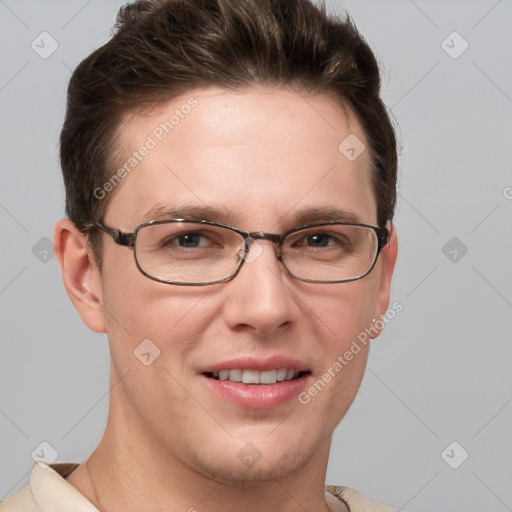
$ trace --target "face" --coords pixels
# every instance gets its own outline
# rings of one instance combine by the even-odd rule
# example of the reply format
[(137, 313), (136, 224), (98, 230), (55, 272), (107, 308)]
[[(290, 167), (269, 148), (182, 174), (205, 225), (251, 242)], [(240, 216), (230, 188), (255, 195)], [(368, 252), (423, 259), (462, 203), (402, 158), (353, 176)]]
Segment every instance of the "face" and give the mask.
[[(100, 300), (112, 353), (114, 382), (123, 377), (111, 406), (111, 414), (159, 456), (163, 454), (216, 481), (242, 485), (291, 476), (328, 453), (332, 432), (351, 404), (361, 383), (369, 346), (360, 344), (360, 351), (341, 369), (335, 364), (361, 332), (387, 310), (389, 285), (394, 260), (390, 244), (383, 250), (374, 269), (365, 278), (348, 283), (316, 284), (294, 280), (277, 260), (272, 241), (259, 241), (260, 253), (252, 262), (245, 262), (236, 278), (230, 282), (205, 286), (175, 286), (150, 280), (137, 271), (132, 250), (117, 245), (104, 234)], [(156, 144), (118, 184), (103, 220), (106, 225), (128, 232), (144, 221), (175, 216), (221, 222), (243, 230), (281, 233), (305, 223), (350, 218), (375, 226), (377, 206), (371, 180), (368, 150), (351, 162), (337, 147), (351, 133), (368, 147), (365, 136), (355, 117), (328, 96), (307, 96), (284, 90), (254, 88), (236, 93), (214, 88), (192, 91), (143, 115), (127, 116), (119, 132), (121, 161), (125, 161), (151, 138)], [(299, 379), (273, 385), (229, 384), (204, 375), (224, 364), (233, 369), (300, 369), (305, 373)], [(148, 338), (160, 351), (159, 357), (146, 367), (133, 353)], [(161, 127), (174, 114), (172, 129)], [(316, 393), (305, 393), (320, 380)], [(258, 459), (254, 465), (244, 455)]]

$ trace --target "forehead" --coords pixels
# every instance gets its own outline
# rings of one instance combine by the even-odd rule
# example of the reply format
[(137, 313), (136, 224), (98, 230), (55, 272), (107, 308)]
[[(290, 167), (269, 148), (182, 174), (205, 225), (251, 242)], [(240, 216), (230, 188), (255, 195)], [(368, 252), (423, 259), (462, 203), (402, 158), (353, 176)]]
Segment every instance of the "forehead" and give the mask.
[(307, 95), (284, 89), (252, 88), (236, 92), (215, 88), (193, 90), (146, 112), (126, 116), (118, 131), (119, 155), (117, 169), (124, 168), (107, 210), (107, 218), (126, 228), (147, 220), (155, 212), (217, 211), (224, 218), (212, 219), (238, 224), (250, 224), (250, 229), (262, 229), (299, 211), (303, 213), (309, 209), (339, 209), (360, 218), (362, 222), (376, 222), (376, 205), (371, 178), (371, 162), (365, 135), (358, 121), (348, 108), (327, 95)]

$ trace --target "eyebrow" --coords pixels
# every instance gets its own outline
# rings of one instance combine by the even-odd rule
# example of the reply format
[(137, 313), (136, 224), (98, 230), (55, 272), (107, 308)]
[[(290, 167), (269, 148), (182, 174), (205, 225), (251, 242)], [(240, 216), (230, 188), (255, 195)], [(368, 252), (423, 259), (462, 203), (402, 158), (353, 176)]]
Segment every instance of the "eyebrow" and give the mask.
[(320, 207), (316, 208), (305, 208), (298, 211), (293, 215), (294, 218), (300, 225), (305, 224), (325, 222), (336, 222), (359, 223), (363, 221), (361, 219), (355, 212), (331, 207)]
[(231, 217), (227, 211), (220, 208), (203, 205), (200, 206), (188, 205), (181, 207), (175, 208), (164, 205), (157, 204), (145, 213), (143, 217), (143, 222), (147, 222), (153, 220), (182, 219), (197, 220), (203, 220), (221, 222), (225, 223)]
[[(203, 205), (198, 206), (192, 205), (185, 205), (181, 207), (175, 208), (160, 204), (157, 204), (145, 213), (142, 222), (147, 222), (153, 220), (180, 219), (199, 220), (205, 220), (230, 224), (234, 221), (233, 216), (228, 210), (222, 208)], [(360, 223), (362, 222), (360, 217), (352, 211), (329, 207), (317, 207), (315, 208), (306, 208), (299, 210), (291, 215), (291, 219), (298, 225), (326, 222), (337, 222)]]

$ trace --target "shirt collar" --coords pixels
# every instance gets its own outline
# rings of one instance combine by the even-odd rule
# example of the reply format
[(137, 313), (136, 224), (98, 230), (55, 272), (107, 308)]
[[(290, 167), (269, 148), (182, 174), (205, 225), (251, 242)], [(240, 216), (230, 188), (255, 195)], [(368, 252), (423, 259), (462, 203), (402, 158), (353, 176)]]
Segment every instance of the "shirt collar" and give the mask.
[(58, 463), (50, 465), (40, 462), (34, 464), (30, 478), (30, 487), (34, 498), (42, 512), (69, 512), (71, 509), (74, 512), (99, 512), (97, 508), (95, 507), (69, 483), (65, 479), (78, 464)]

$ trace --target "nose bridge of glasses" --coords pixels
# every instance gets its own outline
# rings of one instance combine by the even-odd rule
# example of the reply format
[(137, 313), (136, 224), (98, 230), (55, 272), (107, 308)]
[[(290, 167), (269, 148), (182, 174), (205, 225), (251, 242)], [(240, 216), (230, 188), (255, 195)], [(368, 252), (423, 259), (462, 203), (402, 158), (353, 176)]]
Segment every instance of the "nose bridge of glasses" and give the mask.
[(247, 238), (248, 239), (256, 240), (268, 240), (276, 244), (278, 244), (281, 240), (282, 236), (278, 234), (269, 233), (261, 232), (251, 232)]
[(248, 251), (252, 244), (258, 240), (265, 240), (269, 241), (274, 244), (277, 258), (280, 260), (281, 258), (281, 252), (280, 243), (282, 240), (282, 235), (272, 233), (258, 232), (250, 232), (245, 239), (245, 243)]
[(253, 231), (252, 233), (248, 233), (248, 235), (245, 239), (245, 244), (246, 242), (248, 248), (250, 249), (252, 243), (257, 240), (267, 240), (273, 243), (277, 247), (280, 243), (282, 239), (282, 236), (275, 233), (266, 233), (262, 231)]

